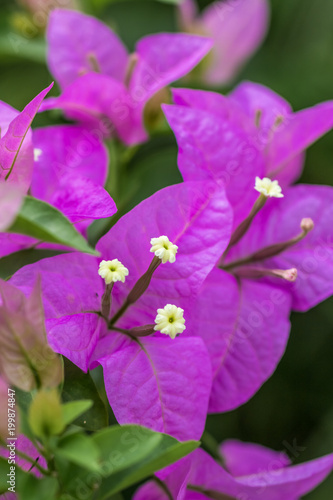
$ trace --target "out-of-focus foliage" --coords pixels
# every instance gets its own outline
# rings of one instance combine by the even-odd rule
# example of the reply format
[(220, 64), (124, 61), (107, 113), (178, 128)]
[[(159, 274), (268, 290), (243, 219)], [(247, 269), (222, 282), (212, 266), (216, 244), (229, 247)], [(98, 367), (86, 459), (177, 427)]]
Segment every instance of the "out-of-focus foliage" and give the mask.
[[(287, 352), (274, 375), (251, 401), (244, 406), (227, 414), (208, 417), (208, 435), (204, 440), (204, 446), (212, 448), (212, 442), (231, 437), (261, 443), (276, 449), (286, 450), (294, 462), (303, 461), (316, 455), (332, 452), (333, 446), (333, 307), (333, 298), (306, 314), (294, 314), (292, 318), (292, 332)], [(287, 1), (271, 0), (272, 14), (271, 28), (263, 46), (238, 77), (237, 81), (249, 79), (269, 86), (288, 100), (296, 111), (333, 97), (333, 4), (331, 0), (291, 0)], [(45, 44), (39, 30), (34, 28), (31, 18), (11, 0), (2, 0), (0, 8), (0, 61), (1, 67), (0, 98), (20, 110), (41, 89), (48, 85), (52, 79), (45, 65)], [(119, 181), (114, 197), (122, 200), (117, 217), (160, 188), (181, 180), (176, 165), (177, 150), (174, 138), (162, 120), (160, 124), (161, 132), (148, 143), (127, 153), (132, 155), (125, 165), (127, 182)], [(174, 1), (138, 0), (81, 0), (85, 11), (97, 15), (117, 31), (131, 51), (136, 40), (145, 34), (177, 30)], [(302, 182), (333, 185), (333, 131), (309, 149)], [(333, 489), (332, 478), (307, 497), (310, 500), (326, 500), (331, 497)], [(109, 222), (103, 220), (94, 224), (90, 234), (93, 243), (107, 229)], [(45, 113), (37, 116), (34, 126), (49, 124), (51, 115)], [(201, 0), (201, 8), (213, 2)], [(52, 118), (61, 121), (60, 115), (53, 114)]]

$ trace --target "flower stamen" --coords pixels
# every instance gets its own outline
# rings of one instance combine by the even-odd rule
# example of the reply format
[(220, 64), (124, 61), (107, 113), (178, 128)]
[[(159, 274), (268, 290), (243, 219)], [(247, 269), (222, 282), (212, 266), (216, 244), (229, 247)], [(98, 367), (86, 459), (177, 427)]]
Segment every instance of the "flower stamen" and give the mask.
[(265, 177), (262, 179), (256, 176), (255, 181), (255, 185), (254, 189), (256, 190), (267, 198), (268, 197), (274, 197), (279, 198), (283, 197), (282, 190), (277, 180), (272, 181), (269, 177)]
[(176, 259), (176, 254), (178, 250), (178, 246), (172, 243), (167, 236), (164, 235), (157, 238), (152, 238), (150, 241), (151, 246), (150, 252), (153, 252), (162, 262), (164, 264), (167, 262), (174, 263)]
[(125, 282), (125, 278), (129, 273), (128, 269), (117, 259), (107, 260), (109, 261), (102, 260), (99, 265), (98, 273), (105, 281), (106, 285), (120, 281), (123, 283)]
[(169, 335), (171, 339), (175, 339), (176, 336), (181, 333), (186, 329), (185, 324), (185, 320), (183, 316), (184, 310), (176, 306), (171, 304), (167, 304), (163, 309), (157, 309), (157, 315), (155, 319), (156, 326), (154, 328), (155, 331), (159, 331), (163, 334)]

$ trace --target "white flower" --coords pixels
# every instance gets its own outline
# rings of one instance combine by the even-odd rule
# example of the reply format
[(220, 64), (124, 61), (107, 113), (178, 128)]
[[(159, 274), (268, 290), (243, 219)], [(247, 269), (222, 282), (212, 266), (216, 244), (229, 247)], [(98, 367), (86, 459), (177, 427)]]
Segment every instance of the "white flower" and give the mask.
[(258, 177), (256, 177), (255, 182), (255, 190), (256, 190), (267, 197), (274, 197), (279, 198), (283, 197), (282, 190), (277, 180), (272, 181), (272, 180), (266, 177), (265, 176), (262, 180)]
[(157, 238), (152, 238), (150, 241), (151, 246), (150, 252), (154, 252), (157, 257), (161, 259), (163, 264), (167, 262), (174, 263), (176, 259), (176, 254), (179, 246), (173, 244), (168, 237), (163, 235)]
[(158, 309), (157, 312), (158, 313), (155, 319), (156, 327), (155, 325), (154, 330), (159, 331), (164, 334), (169, 335), (173, 340), (177, 334), (182, 333), (185, 329), (185, 320), (183, 316), (184, 310), (174, 305), (168, 304), (162, 309)]
[(39, 160), (39, 159), (42, 154), (42, 150), (38, 148), (34, 148), (33, 152), (34, 154), (34, 160), (35, 162)]
[(120, 281), (124, 283), (125, 282), (125, 278), (129, 273), (128, 269), (117, 259), (106, 261), (104, 260), (100, 262), (98, 273), (105, 281), (106, 284), (110, 284), (111, 282), (115, 282)]

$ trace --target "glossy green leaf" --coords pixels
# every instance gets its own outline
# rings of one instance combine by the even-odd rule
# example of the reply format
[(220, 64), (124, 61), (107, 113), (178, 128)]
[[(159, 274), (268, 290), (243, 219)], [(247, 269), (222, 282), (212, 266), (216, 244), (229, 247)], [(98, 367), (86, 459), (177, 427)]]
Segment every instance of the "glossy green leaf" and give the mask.
[(67, 435), (59, 441), (58, 446), (55, 452), (55, 455), (59, 455), (68, 461), (92, 471), (96, 472), (100, 472), (99, 457), (99, 449), (92, 439), (92, 438), (80, 433)]
[(41, 241), (49, 242), (69, 246), (77, 250), (95, 255), (98, 255), (98, 252), (91, 248), (81, 234), (79, 234), (72, 224), (62, 213), (52, 206), (40, 200), (27, 196), (24, 201), (23, 205), (16, 219), (12, 225), (8, 230), (8, 232), (24, 234), (35, 238)]
[[(101, 499), (107, 499), (109, 495), (119, 492), (128, 487), (150, 476), (155, 472), (168, 466), (190, 453), (198, 447), (200, 443), (194, 441), (190, 441), (181, 443), (170, 436), (159, 433), (160, 439), (155, 444), (149, 452), (145, 454), (140, 460), (133, 464), (124, 466), (126, 462), (117, 466), (113, 464), (114, 472), (108, 477), (103, 480), (99, 489), (99, 494)], [(134, 435), (131, 439), (132, 443), (132, 453), (137, 453), (133, 450), (137, 447), (146, 449), (151, 446), (149, 435), (152, 431), (145, 430), (146, 437), (145, 441), (135, 443), (135, 432), (134, 428), (139, 426), (126, 426), (121, 428), (124, 433), (127, 431)], [(112, 453), (118, 451), (119, 457), (126, 452), (130, 452), (130, 449), (124, 444), (124, 440), (121, 438), (119, 449), (113, 446)], [(113, 463), (108, 460), (102, 469), (104, 470), (107, 463)], [(149, 446), (145, 445), (147, 439)], [(132, 464), (132, 459), (128, 461)], [(98, 434), (96, 438), (98, 441)]]
[(110, 427), (94, 434), (91, 439), (99, 451), (100, 457), (100, 472), (88, 472), (74, 464), (66, 462), (64, 455), (56, 457), (56, 464), (62, 483), (66, 485), (66, 491), (72, 494), (79, 494), (87, 499), (98, 488), (98, 500), (107, 500), (114, 495), (146, 478), (150, 477), (153, 473), (167, 466), (185, 456), (198, 447), (200, 443), (193, 441), (181, 443), (170, 436), (158, 433), (136, 425), (123, 425)]
[(118, 492), (149, 476), (155, 472), (178, 460), (200, 446), (198, 442), (192, 441), (181, 443), (170, 436), (164, 434), (156, 433), (148, 429), (134, 425), (127, 425), (120, 427), (113, 427), (102, 431), (94, 435), (93, 439), (101, 451), (103, 462), (103, 468), (104, 474), (110, 475), (104, 479), (100, 487), (99, 492), (102, 498), (107, 498), (108, 495)]
[(88, 399), (92, 401), (93, 403), (92, 407), (80, 415), (73, 423), (86, 429), (92, 431), (96, 431), (108, 425), (108, 415), (106, 406), (101, 399), (94, 383), (90, 375), (85, 373), (64, 357), (65, 374), (65, 378), (62, 397), (63, 402), (67, 402)]
[(28, 249), (13, 253), (0, 259), (0, 278), (4, 280), (8, 279), (18, 270), (26, 265), (31, 264), (40, 260), (58, 255), (65, 252), (62, 251), (42, 249)]
[(66, 403), (62, 405), (63, 415), (63, 420), (66, 425), (70, 424), (72, 422), (81, 415), (90, 409), (93, 405), (93, 400), (77, 400), (79, 401), (74, 401)]

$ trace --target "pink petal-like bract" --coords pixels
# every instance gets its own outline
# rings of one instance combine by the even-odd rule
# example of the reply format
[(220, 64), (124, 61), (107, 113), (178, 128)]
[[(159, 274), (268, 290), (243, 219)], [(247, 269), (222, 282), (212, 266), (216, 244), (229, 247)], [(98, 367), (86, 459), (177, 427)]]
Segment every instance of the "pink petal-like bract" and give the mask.
[(93, 17), (75, 11), (60, 9), (55, 9), (50, 16), (47, 33), (48, 49), (48, 63), (50, 70), (63, 90), (80, 76), (88, 72), (95, 71), (109, 76), (122, 82), (124, 80), (128, 63), (128, 54), (126, 48), (116, 34), (102, 22)]
[(28, 151), (24, 149), (24, 161), (17, 162), (23, 144), (32, 122), (45, 96), (49, 92), (53, 85), (52, 84), (36, 96), (10, 123), (6, 132), (0, 139), (0, 180), (4, 180), (18, 185), (27, 191), (30, 185), (31, 181), (33, 165), (33, 150), (31, 145)]

